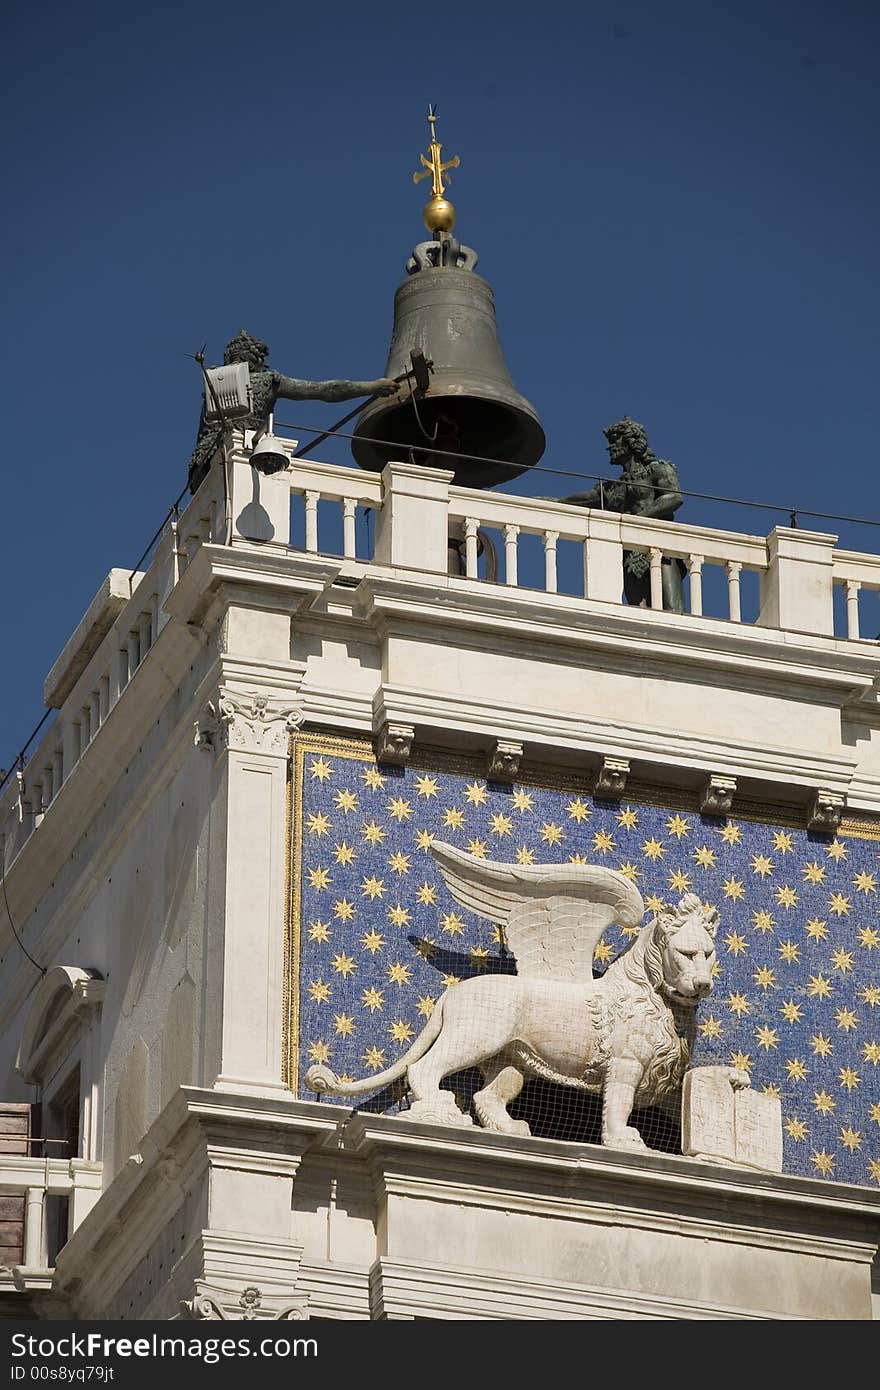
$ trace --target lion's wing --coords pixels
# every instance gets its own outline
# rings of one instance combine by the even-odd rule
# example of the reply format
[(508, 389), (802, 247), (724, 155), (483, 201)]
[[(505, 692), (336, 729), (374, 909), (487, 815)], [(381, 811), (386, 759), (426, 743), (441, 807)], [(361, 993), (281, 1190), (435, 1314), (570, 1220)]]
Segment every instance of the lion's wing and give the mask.
[(594, 949), (609, 925), (640, 926), (646, 909), (636, 885), (619, 872), (595, 865), (550, 865), (530, 866), (488, 863), (447, 844), (435, 841), (431, 847), (451, 894), (459, 904), (503, 927), (508, 945), (516, 957), (519, 975), (570, 981), (591, 979)]

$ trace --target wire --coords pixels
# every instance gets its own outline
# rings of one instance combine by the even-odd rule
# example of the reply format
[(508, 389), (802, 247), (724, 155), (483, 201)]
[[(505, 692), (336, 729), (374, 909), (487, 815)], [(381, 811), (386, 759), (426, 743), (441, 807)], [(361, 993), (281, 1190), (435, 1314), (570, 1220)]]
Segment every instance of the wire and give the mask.
[[(23, 953), (43, 977), (47, 973), (46, 968), (39, 964), (26, 948), (16, 927), (11, 911), (7, 893), (5, 867), (5, 852), (0, 865), (0, 885), (2, 885), (4, 903), (10, 926), (16, 941)], [(19, 759), (19, 769), (22, 763)]]

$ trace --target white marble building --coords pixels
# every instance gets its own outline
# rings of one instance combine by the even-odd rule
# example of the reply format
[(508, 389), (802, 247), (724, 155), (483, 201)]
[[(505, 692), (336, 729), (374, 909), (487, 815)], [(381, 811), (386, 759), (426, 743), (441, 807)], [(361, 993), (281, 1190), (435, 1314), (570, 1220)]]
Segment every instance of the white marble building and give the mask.
[[(43, 1135), (77, 1147), (0, 1153), (0, 1184), (16, 1257), (0, 1273), (5, 1314), (136, 1319), (210, 1315), (333, 1318), (871, 1318), (871, 1270), (880, 1236), (880, 1192), (874, 1187), (660, 1153), (435, 1126), (297, 1097), (292, 923), (297, 864), (291, 862), (290, 739), (297, 732), (375, 744), (381, 761), (404, 767), (422, 748), (446, 749), (509, 782), (531, 764), (557, 768), (605, 796), (641, 784), (667, 787), (710, 815), (758, 804), (823, 831), (880, 817), (880, 661), (876, 644), (859, 636), (859, 601), (880, 589), (880, 557), (838, 550), (834, 535), (779, 528), (764, 538), (453, 487), (444, 473), (391, 462), (381, 476), (300, 460), (272, 478), (256, 474), (240, 436), (230, 451), (228, 504), (219, 465), (162, 538), (144, 574), (113, 570), (46, 679), (45, 698), (58, 717), (0, 801), (0, 842), (9, 912), (40, 973), (22, 951), (0, 907), (0, 1099), (41, 1104)], [(651, 554), (658, 607), (636, 610), (621, 603), (622, 547)], [(659, 608), (660, 555), (680, 555), (690, 570), (690, 612), (678, 617)], [(477, 524), (502, 537), (502, 583), (479, 578)], [(724, 618), (702, 615), (701, 576), (713, 566), (724, 575), (729, 604)], [(540, 588), (519, 586), (517, 559), (528, 544), (544, 550)], [(466, 536), (468, 576), (447, 576), (448, 534), (458, 526)], [(580, 594), (558, 593), (562, 548), (582, 558)], [(376, 530), (371, 559), (358, 558), (355, 530), (366, 506)], [(880, 1158), (880, 1122), (857, 1130), (863, 1154)], [(758, 613), (741, 605), (742, 572), (758, 573)], [(845, 630), (835, 632), (835, 588), (844, 593)], [(291, 545), (291, 497), (302, 540)]]

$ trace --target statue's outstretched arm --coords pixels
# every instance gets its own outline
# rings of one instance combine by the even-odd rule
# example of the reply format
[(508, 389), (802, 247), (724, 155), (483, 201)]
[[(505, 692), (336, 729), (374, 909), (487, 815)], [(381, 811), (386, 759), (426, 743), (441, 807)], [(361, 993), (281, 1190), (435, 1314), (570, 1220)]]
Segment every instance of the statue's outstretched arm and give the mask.
[(295, 400), (315, 399), (330, 402), (334, 402), (375, 395), (391, 395), (399, 388), (393, 380), (385, 378), (369, 381), (334, 380), (326, 381), (310, 381), (292, 378), (276, 372), (276, 397)]
[(598, 487), (594, 487), (588, 491), (580, 493), (571, 494), (556, 500), (564, 503), (581, 506), (586, 508), (599, 507), (603, 498)]

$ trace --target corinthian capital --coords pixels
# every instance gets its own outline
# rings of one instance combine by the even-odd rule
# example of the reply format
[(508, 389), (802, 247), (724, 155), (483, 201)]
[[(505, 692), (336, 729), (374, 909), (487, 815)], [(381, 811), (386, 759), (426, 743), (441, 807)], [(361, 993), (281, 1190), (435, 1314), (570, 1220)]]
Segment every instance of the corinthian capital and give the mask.
[(278, 754), (286, 754), (289, 734), (300, 726), (304, 717), (301, 703), (291, 697), (271, 695), (256, 691), (246, 692), (232, 691), (223, 686), (215, 700), (208, 701), (195, 728), (195, 743), (200, 747), (213, 750), (217, 754), (227, 749)]

